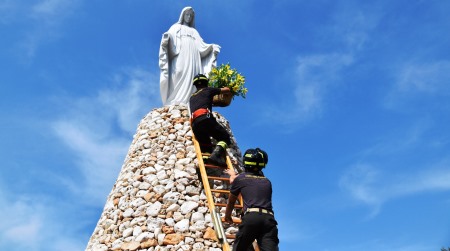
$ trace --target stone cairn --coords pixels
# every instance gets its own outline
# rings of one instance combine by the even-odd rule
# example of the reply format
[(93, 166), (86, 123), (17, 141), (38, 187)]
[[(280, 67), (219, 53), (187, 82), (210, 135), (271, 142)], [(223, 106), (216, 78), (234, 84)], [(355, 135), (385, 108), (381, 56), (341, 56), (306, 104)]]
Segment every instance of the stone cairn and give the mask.
[[(198, 163), (192, 137), (188, 111), (185, 106), (168, 106), (154, 109), (141, 120), (118, 177), (108, 197), (102, 213), (85, 251), (107, 251), (111, 250), (124, 251), (180, 251), (184, 250), (205, 251), (217, 251), (222, 250), (222, 245), (218, 242), (202, 185), (196, 171)], [(216, 119), (227, 129), (231, 136), (232, 144), (227, 150), (236, 171), (241, 172), (241, 153), (231, 132), (229, 124), (219, 113), (213, 112)], [(234, 234), (238, 231), (234, 224), (225, 227), (226, 234)], [(217, 189), (222, 189), (227, 185), (215, 180), (213, 186)], [(226, 203), (226, 198), (215, 198)], [(223, 217), (224, 208), (220, 211)]]

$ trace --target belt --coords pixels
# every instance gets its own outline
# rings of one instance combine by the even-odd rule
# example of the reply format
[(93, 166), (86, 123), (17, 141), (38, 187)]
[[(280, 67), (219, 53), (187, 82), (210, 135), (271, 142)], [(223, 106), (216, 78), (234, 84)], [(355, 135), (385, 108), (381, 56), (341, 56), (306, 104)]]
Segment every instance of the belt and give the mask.
[(271, 211), (266, 209), (258, 208), (248, 208), (245, 213), (256, 212), (258, 212), (266, 214), (274, 215), (275, 214)]
[(210, 113), (209, 109), (203, 108), (199, 108), (201, 109), (198, 109), (192, 113), (191, 118), (191, 124), (197, 117), (207, 114), (205, 115), (209, 115)]

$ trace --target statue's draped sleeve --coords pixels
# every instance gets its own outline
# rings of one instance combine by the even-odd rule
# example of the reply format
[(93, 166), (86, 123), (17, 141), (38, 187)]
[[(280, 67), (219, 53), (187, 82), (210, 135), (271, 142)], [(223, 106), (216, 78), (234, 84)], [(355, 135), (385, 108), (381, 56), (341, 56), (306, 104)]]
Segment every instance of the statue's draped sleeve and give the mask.
[(163, 104), (166, 102), (168, 96), (169, 88), (169, 56), (168, 52), (169, 40), (170, 35), (167, 32), (163, 34), (160, 46), (159, 55), (160, 78), (160, 92)]
[(170, 68), (169, 66), (171, 58), (178, 54), (178, 50), (177, 50), (175, 37), (176, 29), (179, 24), (175, 24), (166, 32), (162, 36), (159, 53), (160, 80), (160, 92), (163, 104), (165, 103), (167, 99), (170, 94), (169, 80)]

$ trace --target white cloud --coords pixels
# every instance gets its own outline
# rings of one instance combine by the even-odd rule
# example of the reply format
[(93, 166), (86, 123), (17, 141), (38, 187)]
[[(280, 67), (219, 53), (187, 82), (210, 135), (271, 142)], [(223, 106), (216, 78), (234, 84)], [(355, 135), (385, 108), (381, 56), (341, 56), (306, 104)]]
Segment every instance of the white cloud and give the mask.
[(400, 92), (407, 93), (411, 93), (418, 92), (422, 93), (439, 94), (437, 93), (449, 95), (450, 93), (450, 61), (439, 61), (426, 64), (410, 64), (404, 65), (400, 72), (396, 85), (396, 89)]
[(5, 237), (15, 242), (27, 244), (27, 248), (28, 248), (32, 247), (33, 243), (37, 243), (38, 241), (38, 235), (41, 230), (43, 224), (40, 220), (35, 218), (30, 218), (32, 219), (29, 219), (25, 222), (21, 224), (13, 226), (5, 231)]
[(431, 98), (438, 98), (440, 97), (448, 99), (450, 95), (450, 61), (436, 61), (429, 63), (407, 63), (401, 66), (397, 73), (396, 80), (391, 90), (386, 97), (386, 106), (392, 108), (407, 103), (411, 104), (411, 101), (418, 101)]
[(322, 54), (320, 55), (315, 55), (303, 57), (299, 57), (295, 74), (296, 86), (295, 90), (296, 102), (299, 108), (298, 109), (304, 113), (310, 113), (321, 109), (323, 97), (329, 87), (332, 87), (334, 82), (340, 79), (340, 72), (353, 63), (353, 56), (346, 54)]
[(3, 0), (0, 4), (0, 20), (3, 24), (7, 24), (21, 23), (20, 28), (16, 32), (21, 35), (20, 39), (14, 42), (15, 46), (15, 52), (22, 61), (27, 62), (33, 58), (41, 45), (59, 38), (65, 32), (62, 28), (64, 22), (78, 10), (81, 0), (46, 0), (34, 1), (31, 3), (22, 3), (19, 1)]
[(54, 15), (58, 14), (63, 13), (66, 11), (67, 7), (71, 6), (76, 1), (70, 0), (43, 0), (32, 6), (32, 9), (35, 14), (48, 16), (46, 15)]
[(372, 210), (371, 215), (373, 216), (377, 214), (384, 203), (390, 200), (403, 197), (410, 196), (420, 193), (446, 191), (450, 190), (450, 162), (445, 160), (424, 169), (424, 171), (401, 173), (396, 173), (392, 171), (387, 172), (383, 172), (381, 168), (366, 163), (356, 164), (348, 169), (341, 177), (339, 183), (340, 187), (345, 191), (349, 193), (351, 197), (360, 202), (371, 206)]
[(378, 3), (367, 2), (366, 4), (355, 5), (349, 2), (340, 2), (338, 6), (338, 10), (334, 13), (332, 31), (332, 36), (336, 39), (341, 40), (349, 51), (358, 51), (364, 49), (365, 44), (370, 40), (371, 33), (378, 23), (382, 14), (381, 7), (377, 6)]
[[(0, 214), (4, 216), (0, 222), (0, 249), (9, 251), (22, 250), (31, 250), (29, 251), (40, 250), (57, 251), (64, 250), (81, 250), (87, 244), (82, 240), (77, 235), (72, 233), (76, 231), (76, 223), (70, 223), (65, 214), (70, 210), (61, 210), (61, 205), (59, 201), (46, 196), (40, 196), (34, 193), (32, 196), (19, 193), (16, 191), (11, 191), (4, 185), (0, 183)], [(63, 248), (57, 243), (70, 243), (70, 246)], [(59, 224), (62, 220), (67, 221), (65, 225)], [(77, 246), (77, 249), (72, 248)]]
[[(26, 248), (32, 247), (33, 243), (39, 242), (43, 224), (43, 217), (41, 207), (29, 198), (18, 195), (11, 196), (7, 194), (8, 190), (3, 190), (2, 195), (2, 199), (0, 202), (0, 211), (1, 215), (8, 216), (10, 217), (4, 217), (0, 223), (1, 230), (0, 239), (0, 247), (5, 246), (2, 242), (9, 243), (15, 243)], [(10, 199), (12, 198), (16, 199), (13, 201)]]
[(104, 200), (119, 172), (128, 148), (131, 143), (131, 137), (135, 131), (140, 120), (152, 108), (160, 104), (158, 81), (155, 76), (141, 69), (131, 69), (115, 76), (112, 85), (120, 87), (100, 91), (97, 96), (88, 98), (81, 98), (72, 103), (69, 114), (62, 117), (53, 123), (54, 132), (72, 151), (77, 158), (77, 166), (84, 177), (83, 186), (78, 185), (81, 181), (63, 180), (73, 191), (84, 194), (86, 201)]
[(293, 108), (289, 113), (283, 114), (279, 114), (279, 108), (269, 110), (269, 116), (275, 114), (279, 117), (283, 117), (277, 121), (287, 124), (293, 124), (306, 121), (320, 116), (326, 105), (327, 96), (329, 95), (330, 90), (337, 87), (342, 71), (348, 67), (353, 63), (353, 56), (345, 54), (320, 54), (302, 57), (299, 57), (296, 65), (294, 78), (294, 103), (288, 106)]

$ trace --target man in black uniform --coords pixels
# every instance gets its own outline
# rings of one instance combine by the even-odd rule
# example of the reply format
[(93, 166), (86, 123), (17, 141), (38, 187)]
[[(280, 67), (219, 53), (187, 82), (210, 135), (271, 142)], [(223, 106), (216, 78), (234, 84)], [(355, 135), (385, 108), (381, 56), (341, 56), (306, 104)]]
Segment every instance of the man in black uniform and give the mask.
[[(200, 145), (201, 151), (204, 153), (211, 153), (208, 161), (213, 164), (221, 166), (226, 166), (225, 157), (226, 149), (231, 142), (230, 137), (225, 128), (218, 123), (211, 113), (212, 109), (213, 97), (218, 94), (231, 92), (229, 88), (218, 88), (208, 87), (208, 78), (201, 74), (194, 76), (193, 83), (197, 89), (197, 90), (191, 97), (189, 102), (191, 114), (191, 123), (194, 134)], [(211, 141), (211, 137), (217, 141), (217, 144), (213, 150)]]
[(256, 240), (261, 251), (275, 251), (279, 250), (278, 245), (279, 241), (278, 236), (277, 220), (276, 222), (272, 208), (272, 186), (270, 180), (265, 177), (261, 170), (268, 163), (268, 156), (266, 152), (258, 148), (247, 150), (244, 155), (244, 164), (245, 172), (236, 176), (234, 170), (229, 170), (231, 184), (230, 195), (226, 209), (225, 216), (225, 221), (229, 223), (233, 223), (231, 215), (233, 209), (238, 195), (241, 194), (244, 202), (244, 213), (233, 247), (233, 251), (242, 251), (253, 250), (252, 242)]

